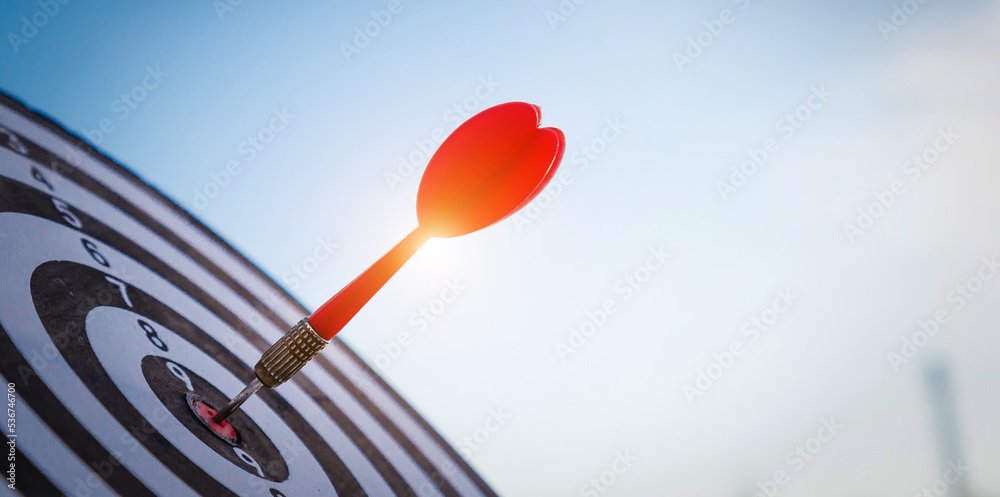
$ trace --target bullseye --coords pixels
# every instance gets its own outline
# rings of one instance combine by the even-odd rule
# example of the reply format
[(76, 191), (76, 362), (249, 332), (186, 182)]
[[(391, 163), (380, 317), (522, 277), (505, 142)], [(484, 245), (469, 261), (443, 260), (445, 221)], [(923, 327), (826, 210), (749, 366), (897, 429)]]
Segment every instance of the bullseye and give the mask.
[(220, 423), (213, 422), (212, 418), (218, 411), (203, 400), (199, 395), (189, 392), (186, 396), (188, 406), (199, 420), (217, 436), (234, 447), (239, 444), (239, 437), (234, 427), (228, 422), (224, 420)]

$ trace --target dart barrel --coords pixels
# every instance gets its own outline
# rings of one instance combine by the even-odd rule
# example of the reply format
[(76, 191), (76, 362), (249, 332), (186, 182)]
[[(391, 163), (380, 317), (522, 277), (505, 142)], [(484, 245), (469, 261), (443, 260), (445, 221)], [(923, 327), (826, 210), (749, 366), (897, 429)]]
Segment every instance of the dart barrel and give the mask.
[(265, 387), (274, 388), (288, 380), (298, 372), (301, 368), (327, 345), (330, 341), (321, 337), (312, 327), (306, 319), (302, 319), (264, 353), (254, 368), (255, 375)]

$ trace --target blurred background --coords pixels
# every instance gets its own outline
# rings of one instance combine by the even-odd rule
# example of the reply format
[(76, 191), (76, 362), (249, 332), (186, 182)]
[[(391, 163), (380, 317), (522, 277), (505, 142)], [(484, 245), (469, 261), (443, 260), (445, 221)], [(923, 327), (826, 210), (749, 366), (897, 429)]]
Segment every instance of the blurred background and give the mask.
[(429, 242), (339, 336), (393, 386), (503, 495), (774, 496), (1000, 495), (1000, 335), (995, 331), (1000, 312), (1000, 197), (996, 193), (1000, 172), (1000, 3), (962, 0), (796, 1), (718, 0), (699, 2), (564, 0), (494, 2), (201, 0), (196, 2), (3, 2), (0, 24), (8, 46), (0, 48), (0, 87), (78, 133), (189, 210), (313, 310), (416, 227), (415, 198), (421, 172), (440, 141), (471, 114), (504, 101), (528, 101), (543, 108), (543, 125), (562, 128), (569, 143), (560, 174), (540, 197), (517, 215), (472, 235)]

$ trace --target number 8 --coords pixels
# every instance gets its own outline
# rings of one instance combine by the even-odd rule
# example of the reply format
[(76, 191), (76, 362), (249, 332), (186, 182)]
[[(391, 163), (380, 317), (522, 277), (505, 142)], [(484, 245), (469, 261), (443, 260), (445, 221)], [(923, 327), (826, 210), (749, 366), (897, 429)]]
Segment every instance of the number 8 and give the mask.
[(147, 339), (155, 346), (164, 352), (168, 352), (168, 347), (162, 339), (158, 335), (152, 325), (141, 319), (136, 320), (139, 325), (145, 332)]

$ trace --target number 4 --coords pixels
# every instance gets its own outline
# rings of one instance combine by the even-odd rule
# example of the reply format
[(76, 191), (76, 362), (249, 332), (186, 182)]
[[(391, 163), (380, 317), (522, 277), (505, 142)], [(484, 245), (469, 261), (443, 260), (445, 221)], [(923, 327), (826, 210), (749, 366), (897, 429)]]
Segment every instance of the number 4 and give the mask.
[(33, 178), (45, 185), (49, 190), (55, 190), (51, 183), (47, 180), (40, 170), (36, 167), (32, 166), (31, 170), (31, 174)]

